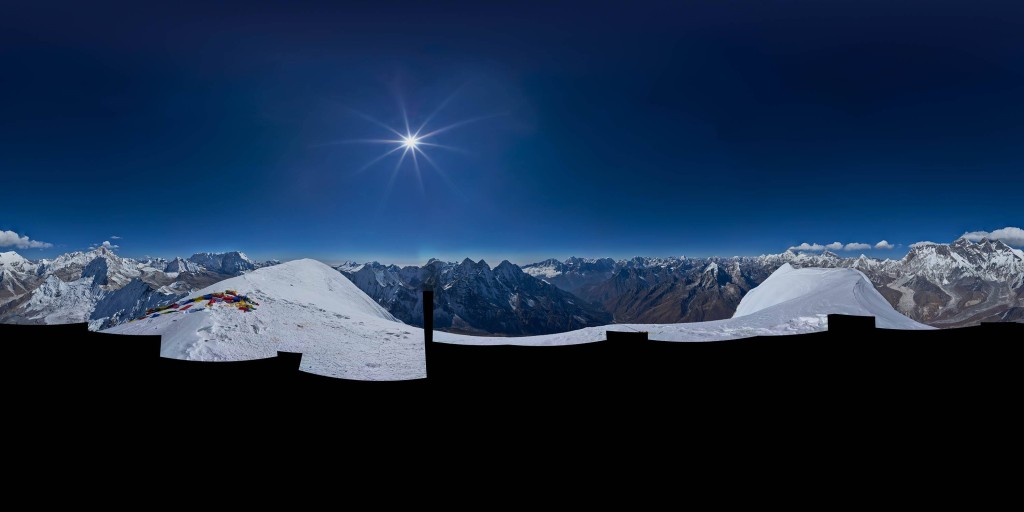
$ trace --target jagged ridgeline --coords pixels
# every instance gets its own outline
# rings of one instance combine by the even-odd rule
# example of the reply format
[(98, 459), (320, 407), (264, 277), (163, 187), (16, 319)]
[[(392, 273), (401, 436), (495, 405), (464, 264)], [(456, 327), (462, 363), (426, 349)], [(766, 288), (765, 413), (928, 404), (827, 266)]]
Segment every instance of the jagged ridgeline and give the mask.
[(410, 266), (402, 268), (375, 263), (342, 265), (337, 268), (364, 292), (383, 306), (397, 318), (411, 325), (423, 326), (422, 290), (427, 286), (435, 292), (434, 323), (438, 329), (472, 334), (517, 335), (549, 334), (611, 323), (612, 317), (598, 305), (589, 303), (558, 287), (533, 277), (514, 264), (504, 261), (492, 269), (485, 261), (473, 262), (467, 258), (459, 264), (432, 260), (422, 267)]
[[(973, 326), (983, 321), (1024, 321), (1024, 253), (999, 241), (984, 240), (975, 243), (962, 238), (950, 244), (917, 244), (902, 259), (844, 258), (828, 251), (820, 254), (787, 252), (753, 257), (713, 258), (634, 258), (626, 260), (572, 258), (562, 261), (551, 259), (521, 267), (505, 262), (492, 270), (485, 262), (448, 263), (432, 260), (422, 267), (347, 263), (336, 267), (361, 289), (397, 317), (413, 325), (421, 325), (420, 291), (425, 284), (434, 286), (437, 328), (459, 332), (480, 332), (518, 334), (544, 334), (592, 324), (609, 318), (616, 323), (671, 323), (730, 319), (744, 296), (787, 262), (795, 267), (849, 268), (861, 271), (896, 310), (917, 321), (939, 327)], [(542, 316), (551, 317), (546, 323), (524, 321)], [(534, 281), (550, 285), (568, 294), (558, 294)]]
[(186, 296), (189, 292), (240, 274), (279, 262), (254, 262), (240, 252), (196, 254), (187, 259), (177, 258), (170, 260), (159, 258), (134, 259), (120, 257), (108, 248), (102, 246), (92, 251), (67, 253), (51, 260), (30, 261), (14, 252), (0, 253), (0, 323), (53, 324), (88, 322), (91, 329), (101, 329), (142, 316), (148, 310), (170, 304)]
[[(1024, 321), (1024, 252), (997, 241), (972, 242), (962, 238), (950, 244), (917, 244), (901, 259), (844, 258), (829, 252), (818, 254), (788, 252), (754, 257), (591, 259), (547, 260), (521, 267), (505, 261), (493, 268), (484, 261), (453, 263), (432, 260), (425, 265), (403, 267), (376, 263), (339, 265), (337, 269), (395, 317), (411, 325), (422, 325), (422, 289), (435, 289), (435, 324), (438, 329), (458, 333), (514, 336), (547, 334), (615, 323), (671, 323), (731, 319), (743, 297), (785, 263), (798, 267), (847, 268), (861, 271), (897, 311), (921, 323), (939, 327), (971, 326), (984, 321)], [(0, 322), (39, 324), (89, 322), (91, 329), (101, 329), (142, 316), (147, 310), (171, 304), (193, 291), (275, 262), (256, 263), (240, 252), (196, 254), (186, 259), (121, 258), (104, 246), (92, 251), (69, 253), (50, 260), (31, 261), (14, 252), (0, 253)]]

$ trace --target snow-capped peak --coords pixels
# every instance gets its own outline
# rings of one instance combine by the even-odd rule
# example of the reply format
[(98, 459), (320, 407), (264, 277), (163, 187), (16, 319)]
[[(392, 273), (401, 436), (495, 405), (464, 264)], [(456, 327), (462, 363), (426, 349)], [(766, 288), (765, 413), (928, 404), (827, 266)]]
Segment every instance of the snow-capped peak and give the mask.
[(0, 265), (12, 265), (17, 263), (22, 264), (28, 261), (23, 257), (19, 254), (13, 251), (6, 252), (0, 252)]
[(243, 253), (236, 251), (224, 253), (198, 253), (191, 256), (188, 261), (199, 265), (208, 270), (219, 273), (230, 274), (235, 274), (256, 269), (256, 264)]
[(352, 261), (346, 261), (334, 267), (336, 269), (341, 272), (350, 273), (358, 272), (365, 265)]
[(795, 268), (786, 262), (760, 285), (742, 298), (733, 319), (755, 315), (777, 317), (781, 323), (797, 318), (833, 313), (876, 317), (876, 327), (900, 329), (927, 329), (928, 327), (918, 323), (897, 312), (874, 287), (866, 276), (858, 270), (842, 268)]
[[(567, 264), (564, 264), (556, 259), (551, 258), (540, 262), (531, 264), (524, 266), (522, 270), (532, 276), (541, 279), (551, 279), (562, 274)], [(574, 261), (573, 257), (566, 261)]]
[(165, 272), (172, 273), (181, 273), (185, 272), (190, 273), (194, 273), (202, 271), (203, 267), (190, 261), (187, 261), (177, 256), (175, 259), (167, 264), (165, 268)]
[(333, 268), (312, 259), (300, 259), (242, 274), (189, 294), (186, 299), (232, 290), (259, 303), (258, 311), (247, 312), (217, 304), (195, 303), (188, 312), (149, 318), (119, 325), (105, 331), (116, 334), (158, 334), (162, 335), (161, 356), (198, 360), (239, 360), (272, 357), (280, 350), (303, 353), (301, 370), (329, 376), (370, 380), (385, 380), (423, 378), (423, 332), (398, 321), (386, 310)]

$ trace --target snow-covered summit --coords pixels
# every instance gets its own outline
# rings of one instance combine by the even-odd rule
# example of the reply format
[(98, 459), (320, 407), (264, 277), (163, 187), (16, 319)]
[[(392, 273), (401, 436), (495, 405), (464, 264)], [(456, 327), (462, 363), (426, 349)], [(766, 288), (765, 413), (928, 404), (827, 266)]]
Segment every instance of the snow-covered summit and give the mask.
[(911, 320), (895, 310), (875, 288), (867, 277), (860, 270), (845, 268), (795, 268), (787, 263), (774, 272), (760, 285), (743, 297), (732, 319), (737, 319), (767, 312), (779, 318), (797, 318), (830, 313), (867, 316), (875, 316), (877, 327), (896, 329), (920, 329), (928, 327)]
[(523, 267), (524, 272), (532, 276), (542, 279), (550, 279), (560, 275), (566, 270), (566, 265), (556, 259), (551, 258), (546, 260), (528, 265)]
[(234, 274), (255, 269), (258, 265), (244, 254), (244, 253), (237, 251), (222, 253), (197, 253), (188, 258), (188, 261), (201, 266), (207, 270), (214, 272), (225, 274)]
[(0, 265), (6, 265), (23, 264), (28, 261), (18, 253), (13, 251), (6, 252), (0, 252)]
[(220, 282), (190, 294), (190, 298), (232, 289), (260, 303), (256, 311), (244, 312), (232, 307), (198, 305), (195, 312), (172, 314), (130, 322), (103, 331), (118, 334), (162, 334), (161, 356), (173, 358), (210, 361), (239, 360), (273, 357), (278, 350), (304, 353), (301, 369), (305, 371), (330, 376), (366, 380), (388, 380), (420, 378), (425, 375), (422, 331), (401, 323), (336, 270), (316, 260), (302, 259), (256, 270)]
[(1006, 281), (1024, 275), (1024, 255), (1000, 241), (985, 239), (975, 242), (962, 237), (949, 244), (916, 244), (899, 263), (909, 273), (929, 278), (937, 282), (944, 283), (951, 282), (964, 277), (972, 277), (990, 281)]
[(346, 261), (334, 267), (340, 272), (346, 273), (350, 273), (359, 271), (364, 265), (353, 261)]
[(180, 273), (184, 272), (193, 273), (202, 272), (203, 267), (191, 261), (185, 260), (177, 256), (175, 259), (167, 263), (164, 269), (164, 272), (173, 273), (171, 272)]

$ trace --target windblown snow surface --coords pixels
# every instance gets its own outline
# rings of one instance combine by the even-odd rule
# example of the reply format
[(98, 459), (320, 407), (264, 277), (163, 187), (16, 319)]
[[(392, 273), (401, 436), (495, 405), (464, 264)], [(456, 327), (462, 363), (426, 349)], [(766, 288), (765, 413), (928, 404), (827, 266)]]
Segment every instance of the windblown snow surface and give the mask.
[(333, 268), (314, 260), (304, 259), (265, 268), (219, 282), (189, 295), (190, 298), (231, 289), (248, 296), (260, 304), (254, 312), (243, 312), (232, 306), (217, 304), (211, 307), (195, 306), (200, 312), (164, 315), (119, 325), (103, 331), (109, 333), (162, 335), (161, 356), (180, 359), (210, 361), (233, 361), (274, 357), (278, 351), (304, 353), (300, 369), (311, 373), (360, 380), (399, 380), (425, 377), (423, 332), (400, 322)]
[[(242, 360), (273, 357), (277, 351), (303, 352), (301, 369), (311, 373), (358, 380), (400, 380), (426, 377), (422, 329), (402, 324), (337, 271), (318, 261), (306, 259), (260, 269), (219, 283), (190, 295), (190, 297), (233, 289), (261, 303), (254, 312), (243, 312), (233, 307), (218, 304), (197, 313), (163, 315), (116, 326), (104, 332), (120, 334), (162, 334), (161, 356), (182, 359), (213, 361)], [(734, 318), (709, 322), (673, 324), (619, 324), (546, 335), (510, 338), (459, 335), (435, 331), (435, 342), (481, 345), (561, 345), (594, 342), (605, 338), (607, 331), (647, 331), (652, 339), (667, 341), (713, 341), (764, 335), (802, 334), (827, 329), (827, 314), (834, 313), (875, 316), (879, 328), (910, 329), (931, 329), (896, 312), (874, 288), (861, 272), (851, 269), (792, 268), (787, 263), (743, 299)]]

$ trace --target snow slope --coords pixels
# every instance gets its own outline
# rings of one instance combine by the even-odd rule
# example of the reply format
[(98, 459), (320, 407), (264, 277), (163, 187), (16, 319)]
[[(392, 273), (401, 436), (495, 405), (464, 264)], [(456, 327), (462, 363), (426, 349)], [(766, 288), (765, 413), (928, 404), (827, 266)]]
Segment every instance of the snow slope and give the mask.
[(162, 334), (161, 355), (172, 358), (211, 361), (243, 360), (274, 357), (279, 350), (304, 353), (301, 369), (311, 373), (358, 380), (398, 380), (424, 377), (423, 332), (400, 322), (334, 269), (317, 261), (305, 259), (259, 269), (218, 283), (188, 296), (193, 297), (232, 289), (249, 296), (260, 304), (256, 311), (246, 313), (221, 303), (211, 307), (193, 306), (199, 312), (164, 315), (119, 325), (103, 331), (118, 334)]
[(69, 282), (65, 282), (51, 274), (42, 284), (32, 292), (31, 297), (24, 306), (24, 310), (26, 317), (48, 324), (59, 324), (87, 322), (91, 313), (100, 297), (101, 291), (99, 287), (93, 287), (93, 277), (85, 277)]
[[(246, 313), (228, 305), (194, 306), (197, 312), (170, 314), (123, 324), (104, 331), (119, 334), (162, 334), (161, 356), (208, 361), (241, 360), (272, 357), (279, 351), (303, 352), (301, 369), (311, 373), (359, 380), (399, 380), (425, 377), (422, 330), (399, 322), (340, 273), (325, 264), (307, 258), (261, 269), (220, 282), (188, 297), (234, 289), (260, 303), (256, 311)], [(848, 269), (794, 269), (787, 265), (767, 280), (749, 302), (740, 303), (743, 314), (728, 320), (677, 324), (622, 324), (588, 328), (563, 333), (525, 337), (476, 337), (435, 331), (436, 342), (482, 345), (557, 345), (586, 343), (604, 339), (607, 331), (648, 331), (652, 339), (671, 341), (710, 341), (764, 335), (799, 334), (827, 329), (827, 313), (875, 315), (879, 328), (930, 329), (906, 318), (893, 310), (859, 271)]]
[(823, 268), (806, 268), (796, 269), (787, 263), (780, 267), (760, 285), (745, 295), (738, 306), (733, 319), (761, 313), (772, 308), (793, 318), (816, 315), (823, 311), (842, 314), (876, 316), (876, 327), (895, 329), (920, 329), (925, 327), (897, 312), (875, 288), (863, 273), (855, 269)]
[(27, 262), (27, 260), (14, 251), (10, 251), (6, 252), (0, 252), (0, 265), (6, 265), (23, 264)]

